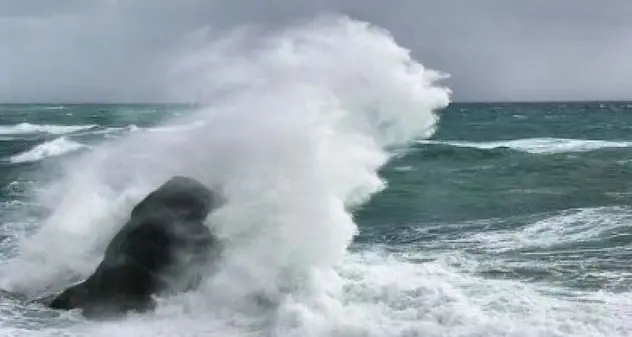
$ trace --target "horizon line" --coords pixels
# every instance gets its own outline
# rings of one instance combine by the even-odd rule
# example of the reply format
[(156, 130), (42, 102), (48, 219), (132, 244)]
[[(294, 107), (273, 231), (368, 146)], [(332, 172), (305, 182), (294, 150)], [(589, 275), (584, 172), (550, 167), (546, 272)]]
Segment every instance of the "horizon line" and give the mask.
[[(0, 101), (0, 105), (203, 105), (210, 104), (210, 102), (144, 102), (140, 101), (118, 102), (109, 102), (105, 101), (101, 102), (96, 101), (92, 102), (88, 101), (83, 102), (79, 101), (74, 102), (70, 101), (65, 102), (61, 101), (34, 101), (30, 102), (26, 101)], [(568, 100), (456, 100), (449, 103), (450, 104), (549, 104), (578, 103), (628, 103), (632, 102), (632, 98), (628, 99), (602, 99)]]

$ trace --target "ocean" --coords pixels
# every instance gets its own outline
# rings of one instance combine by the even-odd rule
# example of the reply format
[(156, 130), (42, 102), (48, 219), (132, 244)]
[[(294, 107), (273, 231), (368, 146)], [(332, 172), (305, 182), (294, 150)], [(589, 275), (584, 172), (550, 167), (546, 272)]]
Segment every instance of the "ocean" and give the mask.
[[(421, 65), (383, 29), (349, 19), (323, 18), (251, 40), (244, 31), (187, 55), (167, 79), (182, 102), (203, 102), (196, 105), (30, 104), (0, 106), (0, 336), (86, 336), (429, 337), (632, 336), (632, 250), (632, 102), (566, 103), (451, 103), (452, 92), (442, 84), (445, 75)], [(57, 292), (93, 273), (109, 241), (129, 217), (132, 207), (173, 175), (189, 176), (222, 193), (226, 202), (209, 216), (205, 223), (222, 244), (221, 258), (205, 271), (207, 276), (197, 290), (158, 298), (156, 311), (112, 321), (89, 321), (76, 312), (51, 311), (31, 299)]]
[[(87, 322), (74, 313), (62, 313), (4, 298), (0, 313), (0, 335), (107, 335), (112, 336), (131, 335), (211, 336), (215, 335), (440, 336), (623, 336), (632, 335), (632, 275), (629, 262), (632, 258), (632, 103), (600, 102), (593, 103), (453, 104), (439, 111), (439, 126), (430, 138), (415, 140), (397, 152), (378, 172), (387, 186), (352, 211), (359, 231), (334, 269), (337, 289), (312, 291), (335, 292), (324, 302), (297, 296), (286, 299), (292, 306), (263, 319), (260, 312), (245, 312), (222, 301), (213, 304), (214, 294), (195, 293), (196, 300), (171, 300), (154, 314), (133, 316), (125, 322)], [(117, 218), (103, 211), (118, 213), (151, 186), (120, 199), (127, 187), (115, 184), (138, 179), (101, 171), (113, 168), (91, 167), (84, 159), (106, 147), (116, 147), (122, 139), (147, 133), (158, 139), (174, 137), (197, 124), (166, 127), (164, 121), (179, 115), (189, 116), (196, 107), (172, 105), (0, 105), (0, 148), (2, 285), (15, 281), (44, 290), (49, 285), (38, 279), (40, 271), (48, 276), (45, 281), (60, 280), (63, 273), (88, 271), (98, 257), (98, 248), (92, 259), (84, 258), (108, 232), (98, 227)], [(286, 239), (328, 248), (326, 232), (300, 226), (287, 228)], [(61, 189), (51, 188), (60, 178), (72, 182)], [(253, 203), (252, 218), (263, 210)], [(42, 191), (55, 191), (51, 202)], [(299, 201), (310, 206), (310, 194)], [(153, 169), (150, 164), (134, 174)], [(236, 230), (228, 235), (249, 235)]]

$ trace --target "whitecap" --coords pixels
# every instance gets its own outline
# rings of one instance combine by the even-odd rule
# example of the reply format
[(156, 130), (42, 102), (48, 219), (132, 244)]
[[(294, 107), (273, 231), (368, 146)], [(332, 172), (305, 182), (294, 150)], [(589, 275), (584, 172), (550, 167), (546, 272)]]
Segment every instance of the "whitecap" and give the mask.
[(632, 147), (632, 141), (617, 141), (595, 140), (576, 139), (554, 138), (532, 138), (501, 141), (476, 142), (462, 141), (451, 141), (421, 140), (417, 142), (421, 144), (433, 144), (483, 149), (509, 148), (527, 153), (538, 154), (550, 154), (580, 152), (586, 152), (606, 148), (623, 148)]
[(25, 152), (10, 157), (9, 161), (13, 163), (20, 163), (40, 161), (41, 160), (47, 158), (59, 156), (84, 148), (85, 146), (79, 143), (67, 139), (63, 137), (51, 141), (40, 144)]
[(0, 125), (0, 135), (11, 135), (28, 134), (45, 133), (58, 135), (71, 133), (96, 127), (97, 126), (93, 124), (89, 125), (42, 125), (26, 123), (23, 123), (15, 125)]

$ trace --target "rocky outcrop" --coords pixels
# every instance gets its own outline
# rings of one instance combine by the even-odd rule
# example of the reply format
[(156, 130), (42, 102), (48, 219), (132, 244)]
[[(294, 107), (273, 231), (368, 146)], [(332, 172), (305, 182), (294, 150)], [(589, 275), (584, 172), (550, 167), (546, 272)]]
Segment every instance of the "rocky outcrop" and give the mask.
[(210, 212), (220, 206), (221, 200), (217, 193), (213, 192), (197, 181), (186, 177), (176, 176), (151, 193), (132, 210), (130, 219), (109, 243), (102, 261), (91, 276), (84, 281), (69, 288), (53, 298), (48, 304), (52, 309), (81, 309), (84, 316), (91, 318), (105, 318), (122, 315), (131, 310), (142, 312), (154, 309), (153, 295), (167, 292), (188, 290), (196, 287), (202, 276), (201, 269), (208, 265), (219, 248), (218, 243), (203, 222)]

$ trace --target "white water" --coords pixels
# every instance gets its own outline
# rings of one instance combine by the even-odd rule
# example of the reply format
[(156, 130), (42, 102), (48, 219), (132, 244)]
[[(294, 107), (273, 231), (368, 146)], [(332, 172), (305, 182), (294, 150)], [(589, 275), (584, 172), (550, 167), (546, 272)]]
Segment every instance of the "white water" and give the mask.
[(522, 139), (503, 141), (479, 142), (453, 141), (438, 141), (422, 140), (418, 143), (425, 144), (441, 144), (462, 147), (468, 147), (482, 149), (492, 149), (505, 147), (529, 153), (538, 154), (548, 154), (563, 153), (592, 151), (604, 148), (619, 148), (632, 147), (632, 142), (624, 141), (613, 141), (595, 140), (573, 139), (551, 138), (530, 138), (528, 139)]
[(553, 216), (535, 222), (520, 230), (503, 230), (492, 233), (487, 232), (477, 233), (463, 239), (463, 241), (479, 243), (481, 247), (486, 248), (491, 252), (496, 253), (525, 248), (547, 248), (558, 245), (597, 240), (611, 231), (618, 228), (629, 228), (632, 221), (632, 212), (629, 208), (617, 207), (602, 207), (598, 208), (575, 209), (567, 210)]
[[(485, 280), (465, 273), (445, 261), (461, 257), (446, 255), (431, 263), (412, 263), (403, 256), (347, 252), (347, 246), (357, 229), (346, 207), (356, 205), (385, 186), (375, 172), (390, 155), (384, 148), (431, 135), (437, 119), (432, 110), (447, 105), (449, 92), (436, 86), (437, 75), (422, 68), (385, 33), (361, 23), (343, 19), (322, 19), (257, 40), (260, 49), (246, 52), (239, 48), (241, 39), (212, 46), (184, 62), (198, 75), (193, 86), (210, 97), (222, 92), (222, 101), (186, 119), (167, 123), (170, 132), (132, 132), (122, 139), (101, 146), (80, 160), (69, 162), (67, 178), (49, 187), (39, 198), (55, 211), (37, 234), (24, 242), (21, 254), (6, 267), (2, 286), (34, 293), (75, 273), (88, 274), (100, 258), (100, 250), (122, 223), (133, 204), (173, 174), (190, 175), (212, 186), (220, 186), (230, 202), (209, 220), (210, 227), (230, 244), (219, 270), (198, 292), (162, 301), (156, 313), (111, 323), (81, 322), (66, 327), (31, 330), (7, 326), (0, 327), (0, 334), (42, 336), (412, 336), (625, 336), (630, 328), (631, 298), (605, 294), (586, 294), (584, 302), (543, 294), (536, 287), (515, 281)], [(257, 307), (249, 295), (264, 295), (276, 305), (267, 308)], [(197, 125), (183, 129), (172, 125)]]
[[(254, 305), (251, 295), (263, 296), (279, 305), (268, 318), (278, 322), (259, 329), (287, 329), (287, 335), (320, 335), (330, 330), (325, 321), (312, 323), (309, 316), (322, 314), (321, 301), (342, 285), (332, 268), (341, 262), (357, 229), (348, 208), (364, 201), (385, 186), (376, 173), (389, 157), (384, 147), (403, 145), (415, 138), (431, 136), (437, 119), (433, 110), (447, 106), (450, 92), (434, 83), (443, 76), (420, 65), (385, 32), (365, 24), (341, 18), (325, 18), (264, 37), (233, 38), (229, 47), (224, 43), (214, 44), (181, 64), (185, 69), (195, 69), (195, 82), (210, 97), (222, 90), (222, 100), (184, 120), (168, 123), (197, 126), (181, 128), (166, 126), (169, 132), (135, 132), (120, 140), (104, 145), (79, 161), (69, 163), (67, 177), (47, 189), (39, 198), (54, 211), (41, 230), (23, 244), (21, 255), (7, 266), (3, 287), (34, 294), (53, 284), (59, 284), (73, 274), (88, 274), (98, 261), (102, 247), (123, 222), (131, 207), (149, 191), (174, 174), (184, 174), (221, 189), (228, 199), (229, 203), (210, 218), (210, 226), (229, 245), (219, 271), (195, 297), (193, 313), (184, 317), (208, 316), (211, 308), (245, 317), (233, 323), (221, 316), (204, 319), (211, 325), (233, 325), (237, 334), (245, 334), (263, 315), (250, 313)], [(247, 51), (241, 49), (251, 38), (259, 42), (259, 49)], [(148, 327), (139, 334), (155, 335), (159, 333)], [(150, 319), (149, 325), (162, 325)]]
[(71, 133), (83, 130), (87, 130), (95, 127), (97, 125), (39, 125), (27, 123), (23, 123), (15, 125), (0, 125), (0, 135), (17, 135), (26, 134), (45, 133), (58, 135)]
[(37, 145), (31, 149), (22, 153), (13, 156), (9, 158), (9, 161), (13, 163), (18, 163), (33, 162), (70, 153), (85, 147), (84, 145), (67, 139), (61, 136), (60, 138)]

